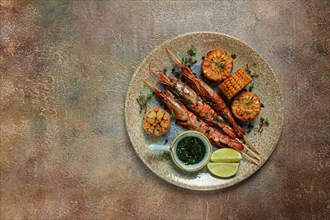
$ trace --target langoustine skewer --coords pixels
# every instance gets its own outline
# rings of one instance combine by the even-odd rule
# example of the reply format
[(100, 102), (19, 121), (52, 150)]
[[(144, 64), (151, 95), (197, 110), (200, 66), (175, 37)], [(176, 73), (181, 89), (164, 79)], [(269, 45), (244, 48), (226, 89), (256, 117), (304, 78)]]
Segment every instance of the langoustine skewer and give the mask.
[(232, 138), (237, 138), (236, 132), (229, 126), (225, 122), (222, 117), (215, 112), (194, 90), (184, 83), (176, 78), (172, 77), (166, 75), (160, 71), (153, 71), (158, 74), (158, 82), (159, 82), (176, 95), (183, 100), (189, 110), (193, 111), (196, 115), (200, 117), (209, 123), (218, 126), (224, 133)]
[(216, 146), (220, 147), (224, 147), (226, 145), (239, 151), (243, 151), (244, 145), (238, 141), (227, 136), (221, 133), (210, 126), (202, 120), (199, 120), (195, 114), (189, 111), (185, 105), (176, 99), (174, 95), (168, 90), (165, 91), (165, 93), (160, 90), (147, 81), (144, 81), (147, 85), (151, 87), (155, 93), (166, 105), (172, 112), (175, 115), (178, 122), (185, 127), (189, 129), (198, 131), (202, 133), (213, 142)]
[(217, 92), (216, 92), (205, 82), (201, 79), (195, 74), (194, 74), (190, 68), (182, 64), (171, 51), (167, 48), (166, 47), (167, 52), (171, 55), (177, 64), (182, 70), (182, 73), (185, 79), (189, 82), (190, 82), (193, 88), (196, 92), (200, 94), (200, 96), (208, 100), (212, 108), (220, 115), (224, 118), (228, 120), (240, 137), (242, 137), (243, 136), (246, 141), (253, 147), (258, 154), (260, 154), (260, 152), (250, 141), (246, 136), (244, 131), (237, 123), (225, 102), (224, 101)]

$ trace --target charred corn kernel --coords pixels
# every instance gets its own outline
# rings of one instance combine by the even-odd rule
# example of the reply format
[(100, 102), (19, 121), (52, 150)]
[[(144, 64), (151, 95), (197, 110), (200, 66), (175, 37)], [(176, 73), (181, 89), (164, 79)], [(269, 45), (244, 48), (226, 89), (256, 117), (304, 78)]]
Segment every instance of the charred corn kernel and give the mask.
[(239, 69), (231, 76), (226, 79), (221, 83), (219, 87), (220, 89), (227, 98), (230, 99), (236, 95), (238, 93), (246, 86), (251, 82), (252, 82), (252, 78), (244, 71), (245, 70)]
[(231, 109), (233, 114), (238, 120), (243, 121), (248, 121), (253, 119), (257, 117), (259, 114), (261, 110), (261, 103), (259, 97), (255, 94), (251, 92), (245, 91), (244, 91), (235, 96), (234, 98), (231, 105)]
[(164, 109), (157, 107), (150, 109), (146, 114), (144, 119), (143, 126), (144, 129), (148, 134), (158, 136), (164, 135), (169, 129), (170, 125), (170, 117), (169, 113), (164, 110)]
[(227, 78), (230, 74), (233, 68), (233, 59), (223, 51), (221, 50), (215, 50), (208, 52), (208, 53), (205, 57), (202, 64), (202, 71), (204, 76), (208, 79), (215, 82), (219, 82)]

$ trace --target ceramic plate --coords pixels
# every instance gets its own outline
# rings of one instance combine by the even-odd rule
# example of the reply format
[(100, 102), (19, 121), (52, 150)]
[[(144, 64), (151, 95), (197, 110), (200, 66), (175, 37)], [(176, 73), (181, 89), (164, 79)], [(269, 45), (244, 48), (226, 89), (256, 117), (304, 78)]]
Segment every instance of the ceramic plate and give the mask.
[[(275, 75), (264, 59), (254, 50), (249, 46), (241, 41), (232, 37), (218, 33), (203, 32), (199, 33), (191, 33), (179, 36), (165, 42), (156, 48), (146, 56), (137, 69), (130, 83), (126, 97), (125, 110), (126, 127), (132, 145), (143, 162), (157, 175), (163, 179), (171, 183), (181, 187), (196, 190), (212, 190), (219, 189), (231, 186), (240, 182), (247, 178), (257, 171), (267, 160), (275, 148), (281, 132), (283, 117), (283, 103), (279, 85)], [(169, 131), (165, 136), (159, 137), (152, 137), (146, 134), (142, 127), (142, 123), (144, 115), (144, 111), (140, 111), (140, 107), (137, 99), (142, 95), (149, 94), (151, 90), (147, 87), (143, 81), (145, 79), (157, 86), (158, 88), (163, 89), (161, 85), (157, 84), (155, 77), (149, 74), (148, 69), (149, 64), (152, 68), (162, 70), (166, 67), (170, 74), (174, 64), (174, 61), (166, 51), (166, 47), (172, 50), (180, 59), (187, 56), (187, 51), (192, 45), (197, 49), (197, 53), (194, 58), (198, 62), (191, 67), (195, 73), (200, 74), (202, 57), (206, 55), (208, 51), (216, 49), (221, 49), (225, 51), (230, 55), (235, 54), (234, 67), (233, 72), (240, 68), (245, 68), (247, 64), (252, 71), (260, 75), (253, 80), (254, 86), (253, 92), (257, 94), (265, 106), (258, 117), (251, 123), (255, 126), (247, 136), (261, 151), (261, 160), (260, 165), (255, 165), (244, 158), (240, 163), (239, 171), (234, 177), (226, 179), (218, 178), (211, 175), (206, 168), (198, 172), (188, 173), (177, 168), (171, 160), (160, 160), (161, 153), (150, 152), (147, 147), (151, 143), (158, 144), (171, 143), (177, 135), (186, 130), (186, 129), (175, 123), (175, 119), (171, 119), (171, 126)], [(165, 106), (154, 95), (147, 103), (148, 109), (157, 106)], [(269, 126), (263, 128), (262, 133), (258, 132), (260, 117), (262, 117), (269, 120)], [(218, 149), (213, 146), (213, 150)]]

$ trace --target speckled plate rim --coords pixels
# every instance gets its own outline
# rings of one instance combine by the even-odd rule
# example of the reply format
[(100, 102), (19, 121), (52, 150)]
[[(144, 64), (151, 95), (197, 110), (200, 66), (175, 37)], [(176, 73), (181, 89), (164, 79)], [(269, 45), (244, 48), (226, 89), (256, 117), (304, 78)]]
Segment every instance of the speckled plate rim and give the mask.
[[(157, 46), (146, 55), (143, 60), (139, 62), (139, 65), (134, 73), (128, 86), (126, 95), (125, 100), (125, 120), (126, 130), (129, 137), (131, 143), (135, 151), (144, 164), (155, 174), (159, 177), (167, 182), (177, 186), (183, 188), (196, 191), (209, 191), (223, 189), (240, 183), (248, 178), (257, 172), (266, 162), (271, 156), (277, 146), (282, 133), (284, 116), (284, 108), (282, 90), (277, 78), (273, 70), (266, 60), (253, 48), (243, 41), (237, 38), (219, 32), (203, 31), (197, 32), (190, 32), (178, 35), (165, 41)], [(244, 174), (242, 178), (237, 181), (230, 184), (224, 185), (220, 185), (212, 187), (204, 188), (197, 188), (187, 185), (184, 186), (168, 178), (162, 176), (158, 173), (150, 166), (146, 163), (133, 144), (132, 136), (127, 128), (128, 126), (128, 119), (127, 115), (129, 114), (127, 106), (128, 106), (129, 89), (132, 85), (135, 77), (140, 72), (142, 68), (144, 63), (151, 57), (160, 49), (172, 41), (192, 35), (203, 34), (220, 35), (218, 36), (228, 38), (232, 40), (237, 41), (247, 47), (252, 51), (259, 56), (259, 57), (268, 67), (272, 73), (275, 81), (278, 86), (279, 102), (283, 105), (278, 109), (280, 116), (280, 124), (274, 145), (270, 150), (268, 157), (252, 170)]]

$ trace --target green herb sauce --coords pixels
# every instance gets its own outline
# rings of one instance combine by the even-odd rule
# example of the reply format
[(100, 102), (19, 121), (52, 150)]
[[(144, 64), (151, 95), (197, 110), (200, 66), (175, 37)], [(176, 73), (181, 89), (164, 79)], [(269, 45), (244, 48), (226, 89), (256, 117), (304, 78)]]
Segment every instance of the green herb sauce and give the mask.
[(206, 153), (206, 147), (203, 142), (199, 138), (195, 137), (186, 137), (181, 140), (180, 141), (177, 146), (176, 152), (180, 160), (186, 164), (186, 165), (199, 163), (204, 157)]

